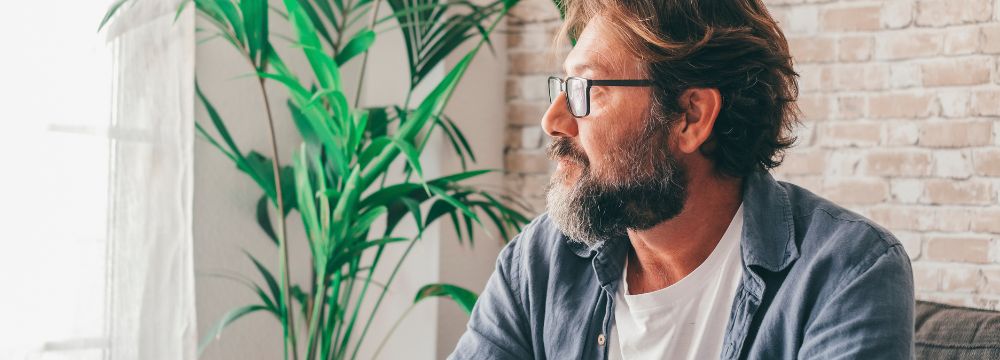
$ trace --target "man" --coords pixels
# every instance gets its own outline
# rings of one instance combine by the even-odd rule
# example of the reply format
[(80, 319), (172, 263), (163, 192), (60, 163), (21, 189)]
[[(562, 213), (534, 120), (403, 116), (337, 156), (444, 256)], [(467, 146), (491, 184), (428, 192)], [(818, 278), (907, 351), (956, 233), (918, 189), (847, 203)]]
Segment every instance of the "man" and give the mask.
[(563, 32), (579, 39), (563, 64), (569, 78), (549, 78), (550, 106), (541, 123), (552, 139), (549, 154), (559, 163), (548, 190), (548, 212), (535, 220), (504, 248), (452, 359), (908, 359), (913, 355), (913, 285), (909, 259), (899, 242), (884, 228), (794, 185), (775, 181), (767, 172), (780, 163), (781, 152), (793, 143), (788, 133), (797, 119), (795, 74), (784, 36), (759, 0), (570, 0)]

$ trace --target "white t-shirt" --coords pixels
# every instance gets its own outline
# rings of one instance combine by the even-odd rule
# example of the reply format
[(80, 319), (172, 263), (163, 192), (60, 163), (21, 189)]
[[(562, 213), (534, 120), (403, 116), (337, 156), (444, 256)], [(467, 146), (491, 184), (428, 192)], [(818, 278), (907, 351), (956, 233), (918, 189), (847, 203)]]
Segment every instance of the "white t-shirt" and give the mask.
[(741, 204), (720, 242), (702, 264), (681, 280), (663, 289), (643, 294), (629, 295), (625, 272), (615, 298), (615, 315), (608, 344), (610, 359), (719, 359), (732, 305), (742, 274), (740, 243), (743, 224), (743, 208)]

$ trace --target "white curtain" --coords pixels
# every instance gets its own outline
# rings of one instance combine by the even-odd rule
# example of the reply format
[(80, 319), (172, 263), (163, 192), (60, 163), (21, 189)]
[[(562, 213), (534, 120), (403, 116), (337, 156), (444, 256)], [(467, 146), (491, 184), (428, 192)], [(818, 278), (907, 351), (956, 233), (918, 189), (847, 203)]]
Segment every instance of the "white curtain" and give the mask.
[(194, 100), (194, 10), (192, 5), (175, 21), (175, 13), (179, 1), (140, 1), (117, 16), (108, 34), (115, 50), (114, 104), (112, 126), (108, 268), (108, 351), (105, 358), (116, 359), (194, 359), (197, 345), (195, 312), (192, 243), (192, 195)]

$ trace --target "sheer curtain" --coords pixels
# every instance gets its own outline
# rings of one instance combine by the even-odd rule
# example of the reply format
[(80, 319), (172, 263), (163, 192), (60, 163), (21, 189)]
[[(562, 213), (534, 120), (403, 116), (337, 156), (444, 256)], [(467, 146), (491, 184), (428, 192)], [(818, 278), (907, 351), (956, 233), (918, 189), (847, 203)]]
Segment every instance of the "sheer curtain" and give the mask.
[(194, 101), (194, 13), (192, 5), (174, 21), (179, 1), (159, 1), (138, 1), (119, 15), (108, 32), (109, 40), (113, 43), (115, 60), (110, 183), (108, 262), (108, 359), (195, 359), (196, 333), (192, 244), (192, 192)]

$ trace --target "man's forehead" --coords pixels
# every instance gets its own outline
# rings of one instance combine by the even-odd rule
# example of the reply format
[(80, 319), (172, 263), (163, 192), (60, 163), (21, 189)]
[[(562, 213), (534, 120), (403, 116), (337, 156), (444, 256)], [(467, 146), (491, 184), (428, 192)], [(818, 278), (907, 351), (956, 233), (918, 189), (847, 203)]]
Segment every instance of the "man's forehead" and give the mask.
[(573, 63), (566, 63), (564, 69), (565, 73), (571, 76), (586, 74), (593, 74), (602, 75), (607, 74), (607, 69), (601, 62), (575, 62)]
[(598, 17), (591, 20), (581, 34), (577, 42), (564, 61), (564, 70), (567, 75), (572, 76), (588, 75), (593, 76), (616, 76), (623, 75), (628, 71), (623, 68), (626, 61), (623, 57), (624, 48), (613, 34), (606, 29), (602, 20)]

